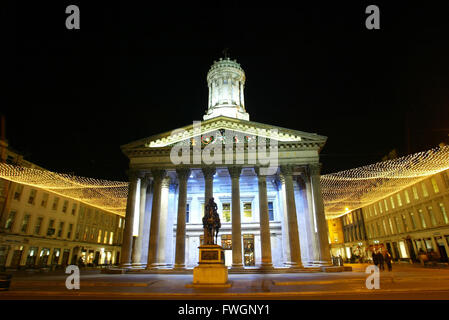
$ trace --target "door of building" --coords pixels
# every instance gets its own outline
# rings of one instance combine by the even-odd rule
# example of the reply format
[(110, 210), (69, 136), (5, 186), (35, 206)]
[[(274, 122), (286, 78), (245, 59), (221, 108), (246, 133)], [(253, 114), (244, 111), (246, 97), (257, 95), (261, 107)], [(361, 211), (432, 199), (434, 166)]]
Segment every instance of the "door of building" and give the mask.
[(9, 265), (13, 268), (17, 268), (19, 266), (21, 259), (23, 251), (23, 250), (18, 249), (20, 250), (14, 250), (13, 256), (12, 258), (11, 265)]
[(29, 250), (28, 257), (27, 255), (26, 265), (27, 267), (31, 267), (35, 265), (36, 263), (36, 259), (38, 251), (38, 247), (31, 247)]
[(95, 252), (95, 257), (93, 261), (94, 266), (98, 266), (99, 265), (100, 257), (100, 252), (98, 251)]
[(244, 265), (247, 266), (253, 266), (255, 265), (254, 244), (254, 235), (252, 234), (247, 234), (243, 235), (244, 256)]
[(411, 239), (409, 238), (406, 239), (406, 244), (408, 248), (409, 254), (410, 252), (410, 258), (413, 260), (411, 261), (416, 261), (417, 259), (415, 251), (413, 247), (413, 244)]
[(393, 243), (393, 248), (395, 256), (396, 256), (396, 260), (398, 260), (402, 257), (401, 256), (399, 252), (397, 242), (393, 242), (392, 245)]
[(70, 249), (64, 249), (63, 255), (62, 258), (62, 264), (63, 266), (67, 266), (68, 264), (69, 257), (70, 253)]
[(447, 253), (444, 245), (444, 241), (442, 237), (436, 237), (435, 239), (437, 244), (438, 250), (438, 252), (440, 256), (440, 261), (443, 262), (448, 262), (448, 253)]
[(442, 245), (438, 244), (438, 246), (440, 257), (440, 261), (443, 262), (448, 262), (448, 258), (444, 245)]

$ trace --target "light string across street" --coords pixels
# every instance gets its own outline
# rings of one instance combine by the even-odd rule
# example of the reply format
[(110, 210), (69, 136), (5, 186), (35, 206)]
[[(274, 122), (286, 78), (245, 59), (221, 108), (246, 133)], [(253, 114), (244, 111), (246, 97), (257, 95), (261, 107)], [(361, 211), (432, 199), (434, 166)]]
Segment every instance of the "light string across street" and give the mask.
[[(333, 218), (341, 216), (349, 212), (368, 205), (397, 192), (434, 174), (449, 169), (449, 146), (441, 146), (432, 149), (395, 159), (384, 161), (361, 167), (321, 176), (321, 187), (325, 208), (326, 218)], [(10, 164), (0, 163), (0, 177), (10, 181), (40, 188), (125, 217), (128, 190), (128, 182), (112, 181), (89, 178), (24, 167)]]

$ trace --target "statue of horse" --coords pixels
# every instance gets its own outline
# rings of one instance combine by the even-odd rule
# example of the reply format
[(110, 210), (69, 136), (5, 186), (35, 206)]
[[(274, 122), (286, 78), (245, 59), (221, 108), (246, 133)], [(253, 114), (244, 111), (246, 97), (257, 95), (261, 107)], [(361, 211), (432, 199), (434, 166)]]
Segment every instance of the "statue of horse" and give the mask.
[[(209, 245), (217, 243), (217, 239), (219, 231), (221, 224), (219, 216), (217, 212), (217, 206), (215, 202), (213, 197), (209, 199), (209, 200), (205, 207), (205, 212), (203, 217), (204, 239), (204, 244)], [(213, 240), (215, 236), (215, 241)]]

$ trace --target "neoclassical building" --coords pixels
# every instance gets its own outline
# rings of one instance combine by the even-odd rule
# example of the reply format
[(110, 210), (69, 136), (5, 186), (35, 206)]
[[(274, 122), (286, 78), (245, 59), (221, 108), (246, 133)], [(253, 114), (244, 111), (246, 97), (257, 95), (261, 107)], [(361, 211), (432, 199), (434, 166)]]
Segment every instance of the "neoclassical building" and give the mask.
[(125, 267), (155, 270), (165, 268), (176, 270), (192, 268), (198, 263), (198, 247), (201, 243), (203, 234), (202, 221), (204, 204), (212, 196), (217, 204), (222, 225), (217, 242), (225, 248), (226, 264), (234, 270), (285, 268), (298, 269), (330, 265), (330, 255), (328, 233), (320, 187), (320, 171), (319, 154), (327, 138), (317, 134), (298, 131), (250, 121), (244, 102), (245, 72), (236, 61), (225, 58), (214, 63), (206, 76), (209, 89), (208, 107), (203, 121), (195, 121), (190, 125), (123, 145), (122, 150), (129, 159), (129, 176), (130, 180), (121, 258), (121, 264)]

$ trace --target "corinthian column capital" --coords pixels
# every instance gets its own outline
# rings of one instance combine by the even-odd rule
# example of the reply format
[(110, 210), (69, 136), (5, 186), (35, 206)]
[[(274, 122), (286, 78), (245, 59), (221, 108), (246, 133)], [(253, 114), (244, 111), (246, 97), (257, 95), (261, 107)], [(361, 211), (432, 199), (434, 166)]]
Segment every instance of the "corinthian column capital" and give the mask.
[(187, 181), (188, 177), (189, 178), (191, 171), (189, 168), (180, 168), (176, 169), (176, 171), (178, 180), (183, 181)]
[(236, 179), (240, 177), (242, 169), (242, 167), (240, 166), (230, 166), (229, 168), (228, 166), (228, 171), (232, 179)]
[(283, 176), (291, 176), (293, 172), (293, 167), (290, 165), (281, 165), (280, 168), (280, 170)]
[(132, 181), (142, 177), (145, 174), (141, 171), (133, 169), (128, 169), (126, 173), (127, 173), (129, 180)]
[(160, 182), (164, 179), (166, 175), (166, 171), (162, 169), (156, 169), (156, 168), (151, 170), (151, 173), (155, 181)]
[(315, 163), (307, 165), (309, 166), (310, 175), (320, 175), (321, 165), (322, 167), (321, 163)]
[(203, 167), (202, 170), (203, 174), (205, 179), (212, 179), (214, 175), (216, 172), (216, 168), (214, 167)]

